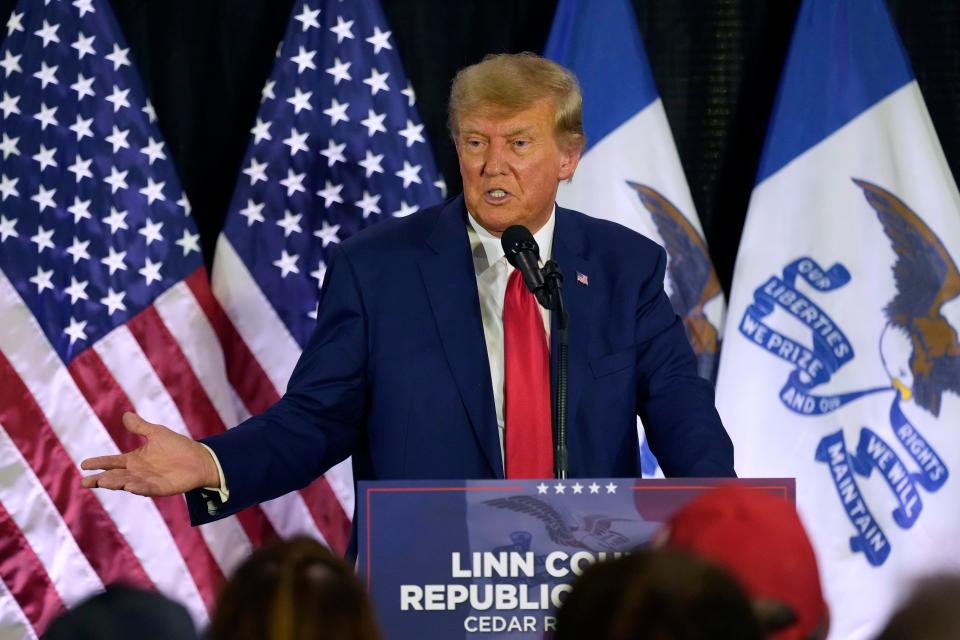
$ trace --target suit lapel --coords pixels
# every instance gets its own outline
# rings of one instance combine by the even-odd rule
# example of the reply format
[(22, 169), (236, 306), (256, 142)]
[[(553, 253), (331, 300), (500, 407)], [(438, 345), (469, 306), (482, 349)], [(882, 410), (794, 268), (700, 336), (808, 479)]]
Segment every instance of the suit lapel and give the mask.
[(435, 226), (427, 241), (434, 253), (421, 260), (420, 269), (446, 358), (477, 439), (487, 459), (494, 477), (503, 479), (503, 468), (490, 373), (479, 303), (475, 270), (470, 252), (466, 224), (466, 210), (461, 196), (451, 202), (439, 212)]
[[(589, 285), (578, 281), (578, 275), (585, 275), (589, 281), (590, 264), (584, 257), (584, 236), (575, 217), (566, 210), (557, 206), (552, 258), (558, 265), (563, 276), (562, 291), (569, 317), (568, 333), (569, 339), (568, 360), (567, 423), (568, 435), (573, 428), (580, 393), (584, 385), (584, 376), (589, 370), (587, 347), (591, 319), (592, 293)], [(551, 336), (552, 392), (556, 394), (558, 351), (557, 339), (559, 334), (557, 314), (553, 314)]]

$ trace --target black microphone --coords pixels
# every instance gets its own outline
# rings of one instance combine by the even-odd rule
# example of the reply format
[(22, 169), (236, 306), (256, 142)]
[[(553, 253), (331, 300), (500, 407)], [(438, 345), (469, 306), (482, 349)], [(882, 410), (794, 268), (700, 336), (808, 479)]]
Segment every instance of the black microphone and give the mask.
[(509, 263), (521, 272), (525, 284), (529, 291), (534, 294), (540, 305), (548, 309), (552, 307), (550, 294), (543, 275), (539, 266), (539, 248), (531, 232), (525, 227), (521, 225), (512, 225), (504, 231), (501, 238), (501, 244)]

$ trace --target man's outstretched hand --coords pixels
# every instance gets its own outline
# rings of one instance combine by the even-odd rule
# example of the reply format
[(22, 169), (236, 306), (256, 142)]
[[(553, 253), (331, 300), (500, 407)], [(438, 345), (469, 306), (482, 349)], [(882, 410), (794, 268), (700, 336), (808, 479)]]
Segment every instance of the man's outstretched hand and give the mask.
[(85, 470), (104, 470), (100, 473), (84, 477), (82, 483), (83, 487), (122, 490), (145, 496), (165, 496), (178, 494), (198, 488), (219, 486), (219, 475), (213, 458), (204, 446), (161, 425), (149, 423), (133, 413), (127, 412), (122, 417), (124, 427), (129, 431), (146, 439), (144, 445), (125, 454), (94, 457), (82, 461), (81, 468)]

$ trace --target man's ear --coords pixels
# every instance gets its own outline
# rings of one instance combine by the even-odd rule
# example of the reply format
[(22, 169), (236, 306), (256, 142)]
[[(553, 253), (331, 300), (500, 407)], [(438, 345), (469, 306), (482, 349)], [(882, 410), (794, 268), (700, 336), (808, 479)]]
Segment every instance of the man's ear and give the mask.
[(569, 149), (561, 150), (561, 159), (560, 168), (558, 176), (559, 180), (568, 180), (572, 178), (577, 167), (581, 156), (582, 150), (579, 146), (571, 146)]

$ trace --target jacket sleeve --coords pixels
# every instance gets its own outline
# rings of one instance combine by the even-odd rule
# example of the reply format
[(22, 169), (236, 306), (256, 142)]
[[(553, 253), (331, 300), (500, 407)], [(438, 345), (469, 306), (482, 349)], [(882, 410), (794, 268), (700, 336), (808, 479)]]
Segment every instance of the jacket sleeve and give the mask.
[(294, 370), (285, 393), (280, 400), (264, 412), (223, 433), (201, 440), (214, 451), (222, 467), (230, 497), (222, 504), (215, 492), (200, 489), (187, 493), (187, 499), (192, 525), (201, 524), (231, 515), (247, 507), (301, 488), (352, 454), (364, 431), (367, 399), (367, 363), (368, 345), (366, 316), (355, 273), (345, 251), (341, 250), (332, 257), (320, 297), (317, 325)]
[(643, 286), (638, 302), (636, 324), (638, 371), (637, 413), (643, 423), (650, 447), (667, 477), (736, 477), (733, 465), (733, 447), (715, 408), (713, 386), (697, 374), (697, 361), (686, 337), (681, 319), (675, 313), (663, 287), (666, 259), (664, 250), (658, 247), (658, 259), (653, 273)]

